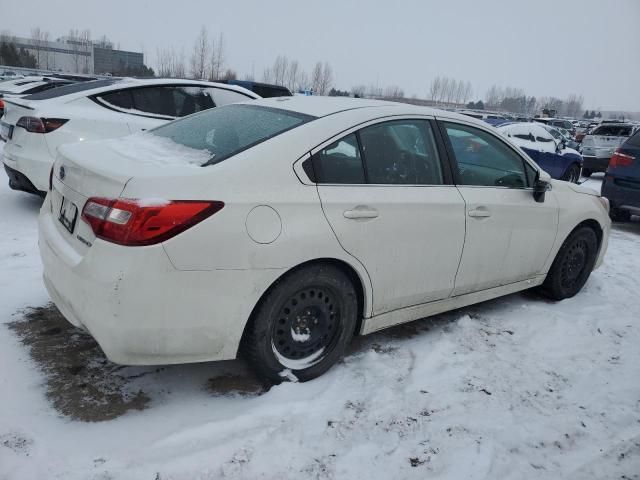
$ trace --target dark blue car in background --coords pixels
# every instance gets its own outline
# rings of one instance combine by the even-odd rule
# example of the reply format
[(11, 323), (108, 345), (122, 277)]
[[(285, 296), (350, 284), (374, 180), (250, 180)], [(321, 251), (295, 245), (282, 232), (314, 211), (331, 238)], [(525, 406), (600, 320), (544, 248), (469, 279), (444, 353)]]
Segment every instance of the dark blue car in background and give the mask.
[(578, 183), (583, 159), (579, 152), (566, 146), (564, 141), (555, 139), (553, 135), (540, 124), (530, 123), (510, 123), (499, 126), (498, 130), (523, 150), (545, 171), (553, 178)]
[(601, 195), (609, 199), (611, 207), (610, 214), (613, 221), (629, 221), (632, 214), (640, 216), (640, 129), (615, 151), (611, 158), (602, 183)]

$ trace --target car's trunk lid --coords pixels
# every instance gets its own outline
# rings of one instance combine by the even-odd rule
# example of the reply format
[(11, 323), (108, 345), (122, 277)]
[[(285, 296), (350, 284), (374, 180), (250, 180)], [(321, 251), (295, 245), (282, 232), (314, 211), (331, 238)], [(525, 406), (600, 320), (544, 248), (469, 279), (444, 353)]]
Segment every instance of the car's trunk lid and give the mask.
[[(201, 167), (190, 163), (180, 164), (180, 149), (174, 151), (177, 157), (172, 165), (165, 162), (159, 164), (157, 148), (145, 135), (141, 141), (137, 135), (126, 138), (87, 142), (65, 145), (59, 148), (57, 159), (53, 167), (53, 188), (50, 194), (52, 213), (57, 220), (57, 228), (79, 254), (84, 254), (95, 240), (95, 236), (88, 224), (81, 219), (82, 210), (89, 198), (98, 197), (113, 199), (120, 197), (129, 181), (135, 177), (140, 180), (149, 179), (153, 177), (180, 176), (198, 174), (202, 171)], [(157, 198), (159, 193), (151, 190), (143, 196)]]

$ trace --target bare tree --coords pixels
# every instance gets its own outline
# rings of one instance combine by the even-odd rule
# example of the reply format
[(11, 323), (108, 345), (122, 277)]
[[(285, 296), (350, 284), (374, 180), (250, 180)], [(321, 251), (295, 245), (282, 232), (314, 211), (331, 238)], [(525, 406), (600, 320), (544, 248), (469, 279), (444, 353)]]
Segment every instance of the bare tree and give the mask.
[(159, 77), (171, 77), (173, 72), (172, 73), (171, 62), (172, 64), (171, 51), (168, 49), (164, 49), (156, 48), (156, 70)]
[(41, 57), (42, 52), (43, 48), (43, 32), (39, 27), (31, 28), (31, 37), (32, 43), (36, 52), (36, 62), (37, 68), (42, 68), (43, 63)]
[(325, 61), (322, 70), (320, 85), (319, 94), (322, 95), (327, 95), (331, 89), (333, 84), (333, 72), (332, 68), (329, 63)]
[(79, 73), (80, 69), (80, 59), (82, 50), (80, 40), (80, 32), (76, 29), (70, 29), (68, 36), (67, 43), (70, 45), (75, 68), (74, 72)]
[(286, 84), (287, 88), (292, 92), (296, 92), (298, 90), (298, 86), (300, 71), (299, 64), (297, 60), (290, 61), (289, 68), (287, 73)]
[(485, 96), (485, 105), (490, 108), (497, 108), (501, 101), (503, 97), (501, 90), (497, 85), (492, 85), (487, 92)]
[(399, 86), (395, 85), (391, 86), (389, 86), (385, 88), (384, 93), (384, 97), (393, 98), (395, 99), (404, 97), (404, 92)]
[(303, 91), (311, 89), (311, 81), (308, 74), (304, 71), (302, 71), (299, 75), (298, 85), (298, 89)]
[(287, 76), (288, 66), (288, 60), (286, 56), (282, 55), (278, 55), (272, 67), (273, 81), (275, 84), (282, 85), (284, 84)]
[(207, 60), (209, 56), (209, 51), (208, 36), (206, 27), (203, 25), (195, 41), (193, 50), (190, 58), (191, 76), (195, 79), (202, 79), (206, 78), (207, 68)]
[(321, 82), (322, 82), (322, 62), (317, 62), (314, 67), (311, 74), (311, 87), (314, 94), (319, 94)]
[(55, 58), (55, 55), (52, 55), (52, 52), (47, 48), (50, 40), (50, 32), (48, 31), (43, 31), (41, 37), (44, 48), (45, 46), (44, 56), (45, 62), (45, 67), (46, 69), (50, 69), (50, 61), (51, 57)]
[(209, 79), (212, 80), (220, 79), (224, 76), (225, 54), (224, 37), (222, 33), (220, 33), (217, 40), (213, 39), (211, 45), (209, 64), (208, 68), (209, 72)]
[(86, 74), (91, 72), (90, 66), (91, 58), (91, 35), (90, 30), (86, 29), (80, 33), (79, 40), (81, 44), (81, 49), (83, 53), (84, 64), (82, 72)]
[(472, 95), (472, 86), (470, 82), (471, 81), (467, 81), (465, 85), (463, 100), (463, 103), (467, 103), (470, 99)]
[(351, 88), (351, 92), (354, 97), (358, 97), (361, 98), (365, 96), (366, 89), (366, 85), (356, 85)]
[(177, 53), (172, 46), (170, 56), (170, 65), (171, 77), (178, 78), (185, 78), (187, 73), (185, 62), (185, 52), (183, 47), (180, 51), (181, 52)]
[(436, 76), (432, 81), (430, 85), (429, 94), (430, 99), (434, 102), (438, 102), (439, 98), (439, 96), (442, 86), (442, 80), (440, 76)]

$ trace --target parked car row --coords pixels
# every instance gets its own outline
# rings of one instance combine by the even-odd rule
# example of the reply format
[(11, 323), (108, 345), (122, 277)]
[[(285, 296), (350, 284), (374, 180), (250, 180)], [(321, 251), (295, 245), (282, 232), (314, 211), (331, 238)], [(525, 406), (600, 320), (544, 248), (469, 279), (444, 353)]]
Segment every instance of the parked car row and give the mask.
[(42, 195), (47, 191), (49, 174), (59, 146), (80, 141), (119, 137), (154, 128), (171, 120), (211, 108), (250, 99), (259, 98), (256, 94), (242, 87), (201, 81), (152, 79), (141, 80), (112, 78), (71, 84), (15, 99), (4, 99), (9, 109), (0, 122), (0, 139), (6, 141), (3, 162), (12, 188)]

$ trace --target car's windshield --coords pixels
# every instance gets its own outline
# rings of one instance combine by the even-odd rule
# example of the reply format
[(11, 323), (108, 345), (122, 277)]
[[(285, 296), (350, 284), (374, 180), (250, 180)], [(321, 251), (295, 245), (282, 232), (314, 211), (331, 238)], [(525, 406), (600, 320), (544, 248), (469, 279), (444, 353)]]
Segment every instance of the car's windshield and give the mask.
[(170, 123), (152, 130), (152, 134), (168, 138), (179, 144), (198, 150), (206, 150), (210, 152), (212, 158), (202, 166), (215, 164), (259, 143), (276, 136), (311, 120), (316, 117), (295, 112), (268, 107), (240, 104), (234, 104), (208, 110)]
[(624, 125), (608, 125), (604, 126), (600, 126), (593, 131), (593, 135), (610, 136), (630, 136), (632, 132), (632, 127)]

